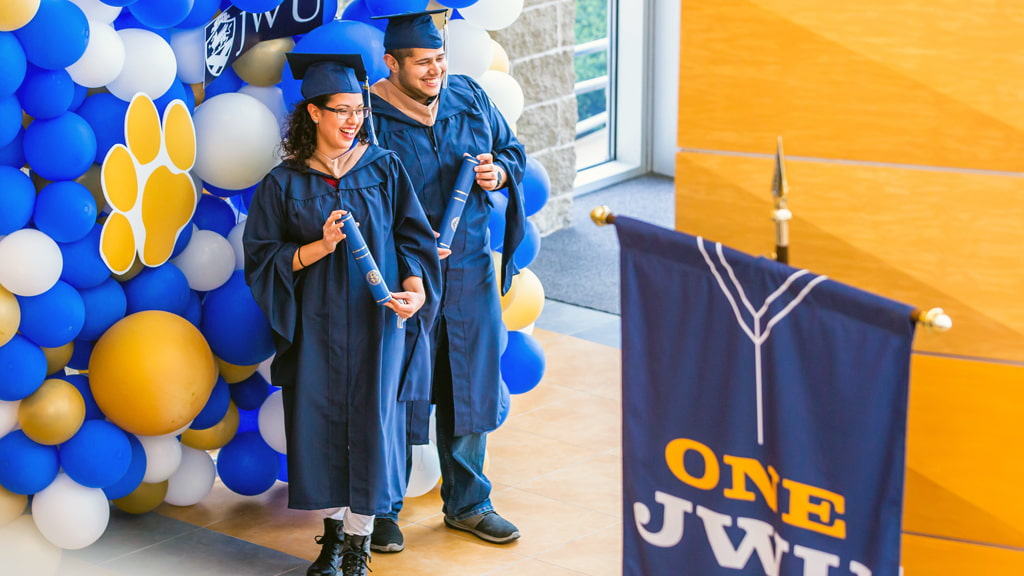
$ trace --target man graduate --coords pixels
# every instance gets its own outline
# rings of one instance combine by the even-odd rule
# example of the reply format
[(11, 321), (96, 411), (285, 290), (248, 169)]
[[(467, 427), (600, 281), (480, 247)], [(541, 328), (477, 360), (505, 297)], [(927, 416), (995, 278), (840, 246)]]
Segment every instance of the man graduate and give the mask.
[[(433, 374), (433, 401), (436, 406), (437, 446), (441, 462), (444, 523), (452, 529), (467, 531), (488, 542), (505, 544), (520, 537), (518, 529), (495, 512), (490, 499), (491, 485), (483, 471), (487, 434), (500, 424), (500, 342), (503, 326), (487, 227), (492, 206), (487, 192), (507, 187), (509, 196), (500, 277), (502, 293), (507, 291), (517, 270), (511, 256), (524, 234), (525, 218), (519, 187), (525, 164), (525, 150), (482, 88), (471, 78), (459, 75), (448, 76), (444, 42), (430, 15), (445, 9), (389, 16), (384, 41), (389, 76), (371, 86), (375, 130), (381, 146), (396, 151), (406, 168), (433, 229), (439, 231), (465, 153), (480, 161), (449, 251), (442, 250), (442, 304), (431, 335), (435, 351)], [(399, 552), (405, 545), (395, 520), (403, 502), (395, 501), (392, 513), (376, 516), (371, 549), (381, 552)], [(414, 443), (425, 443), (428, 408), (419, 404), (411, 416), (410, 435)]]

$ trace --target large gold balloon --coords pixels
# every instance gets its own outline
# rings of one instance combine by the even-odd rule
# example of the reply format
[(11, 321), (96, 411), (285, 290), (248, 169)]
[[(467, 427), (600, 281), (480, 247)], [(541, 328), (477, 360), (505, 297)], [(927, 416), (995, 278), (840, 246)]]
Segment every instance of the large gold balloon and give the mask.
[(18, 421), (25, 434), (36, 443), (47, 445), (56, 445), (67, 441), (78, 431), (84, 421), (85, 413), (85, 403), (79, 391), (69, 382), (55, 378), (45, 380), (34, 393), (21, 401), (18, 410)]
[(181, 444), (199, 450), (213, 450), (221, 448), (233, 439), (239, 426), (240, 420), (239, 412), (234, 402), (229, 402), (229, 407), (225, 415), (220, 422), (209, 428), (201, 430), (195, 430), (191, 429), (185, 430), (181, 436)]
[(544, 290), (539, 280), (531, 270), (523, 268), (513, 281), (513, 286), (517, 285), (515, 298), (503, 312), (502, 317), (507, 329), (511, 331), (523, 329), (535, 322), (540, 315), (544, 305)]
[(501, 71), (505, 73), (509, 73), (510, 67), (510, 62), (509, 57), (505, 49), (496, 41), (492, 39), (493, 51), (492, 61), (489, 67), (489, 70)]
[(17, 332), (21, 320), (20, 307), (15, 296), (1, 285), (0, 288), (0, 346), (2, 346), (10, 341)]
[(47, 363), (47, 375), (53, 375), (57, 373), (60, 375), (64, 374), (63, 370), (67, 365), (73, 355), (74, 345), (73, 341), (60, 347), (54, 348), (50, 348), (42, 347)]
[(0, 5), (0, 31), (9, 32), (19, 29), (29, 23), (36, 14), (40, 6), (40, 0), (4, 0)]
[(187, 320), (180, 316), (162, 311), (144, 311), (129, 315), (116, 323), (97, 341), (89, 360), (90, 385), (97, 404), (107, 418), (126, 431), (139, 435), (158, 436), (174, 432), (184, 427), (197, 416), (209, 398), (216, 380), (216, 367), (211, 350), (202, 334)]
[(168, 487), (168, 480), (157, 483), (141, 483), (133, 492), (122, 498), (111, 501), (113, 504), (123, 511), (132, 514), (143, 514), (151, 511), (158, 507), (163, 501), (166, 496)]
[(231, 364), (215, 356), (215, 360), (219, 371), (220, 377), (228, 384), (232, 384), (240, 382), (248, 378), (254, 374), (258, 368), (259, 364), (248, 366), (243, 366)]
[(16, 494), (7, 490), (2, 486), (0, 486), (0, 527), (11, 523), (24, 513), (28, 502), (28, 497), (24, 495)]
[(285, 54), (293, 49), (296, 43), (289, 37), (262, 41), (248, 50), (233, 63), (233, 69), (244, 82), (256, 86), (272, 86), (280, 82), (282, 78), (282, 72), (286, 59)]

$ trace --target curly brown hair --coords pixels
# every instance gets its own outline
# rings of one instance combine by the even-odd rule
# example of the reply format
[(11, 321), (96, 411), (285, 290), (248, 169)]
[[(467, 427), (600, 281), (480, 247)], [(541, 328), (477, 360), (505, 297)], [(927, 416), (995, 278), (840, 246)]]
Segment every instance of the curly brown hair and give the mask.
[[(319, 108), (325, 107), (333, 95), (328, 94), (301, 101), (296, 104), (292, 111), (286, 118), (284, 138), (280, 144), (284, 163), (295, 168), (306, 168), (308, 159), (312, 157), (316, 150), (317, 144), (317, 127), (310, 117), (307, 108), (310, 103)], [(367, 142), (367, 130), (365, 122), (369, 122), (373, 119), (367, 118), (361, 127), (358, 136), (360, 142)]]

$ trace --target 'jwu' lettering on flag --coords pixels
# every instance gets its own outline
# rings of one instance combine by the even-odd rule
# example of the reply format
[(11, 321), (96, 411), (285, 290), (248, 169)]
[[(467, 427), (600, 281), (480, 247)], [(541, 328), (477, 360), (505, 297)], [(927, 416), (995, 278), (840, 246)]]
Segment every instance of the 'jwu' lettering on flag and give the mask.
[(621, 247), (623, 353), (624, 575), (894, 576), (898, 575), (905, 453), (906, 410), (913, 325), (909, 307), (813, 274), (732, 250), (713, 242), (620, 217), (615, 220)]

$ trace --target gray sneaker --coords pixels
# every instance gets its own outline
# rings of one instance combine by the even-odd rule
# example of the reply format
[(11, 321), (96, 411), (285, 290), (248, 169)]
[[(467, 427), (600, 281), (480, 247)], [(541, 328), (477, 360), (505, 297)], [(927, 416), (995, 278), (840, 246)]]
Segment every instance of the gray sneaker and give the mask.
[(507, 544), (519, 538), (521, 533), (512, 523), (506, 520), (494, 511), (490, 511), (459, 521), (445, 516), (444, 523), (449, 527), (454, 529), (468, 532), (485, 541), (498, 544)]
[(370, 549), (375, 552), (384, 553), (396, 553), (404, 550), (404, 538), (399, 526), (395, 520), (388, 518), (375, 518), (371, 541)]

